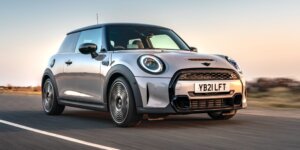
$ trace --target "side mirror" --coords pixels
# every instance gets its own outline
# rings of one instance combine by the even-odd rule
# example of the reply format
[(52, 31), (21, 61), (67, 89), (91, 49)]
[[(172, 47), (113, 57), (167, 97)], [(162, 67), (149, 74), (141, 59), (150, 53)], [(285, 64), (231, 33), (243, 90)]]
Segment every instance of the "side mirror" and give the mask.
[(190, 50), (194, 52), (198, 52), (198, 51), (196, 47), (190, 47)]
[(79, 51), (83, 54), (91, 54), (95, 52), (96, 52), (97, 48), (97, 45), (93, 43), (84, 43), (79, 46)]
[(79, 51), (83, 54), (91, 54), (92, 58), (94, 58), (98, 56), (97, 52), (96, 54), (97, 46), (97, 45), (93, 43), (84, 43), (79, 46)]

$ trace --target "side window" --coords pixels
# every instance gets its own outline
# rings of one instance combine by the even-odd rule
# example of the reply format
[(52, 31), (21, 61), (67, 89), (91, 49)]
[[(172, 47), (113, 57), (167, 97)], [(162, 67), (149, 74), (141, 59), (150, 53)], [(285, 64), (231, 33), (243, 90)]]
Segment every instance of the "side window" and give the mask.
[(83, 31), (81, 33), (78, 41), (77, 44), (75, 52), (77, 53), (81, 53), (79, 51), (79, 46), (84, 43), (93, 43), (97, 45), (97, 52), (100, 52), (100, 50), (102, 46), (102, 28), (97, 28), (99, 29), (95, 29)]
[(57, 53), (74, 53), (76, 44), (79, 36), (79, 33), (75, 33), (67, 35), (59, 49), (59, 52)]
[(176, 43), (169, 36), (164, 34), (160, 34), (162, 35), (155, 35), (150, 38), (151, 43), (152, 43), (153, 48), (166, 49), (164, 48), (169, 49), (180, 49)]

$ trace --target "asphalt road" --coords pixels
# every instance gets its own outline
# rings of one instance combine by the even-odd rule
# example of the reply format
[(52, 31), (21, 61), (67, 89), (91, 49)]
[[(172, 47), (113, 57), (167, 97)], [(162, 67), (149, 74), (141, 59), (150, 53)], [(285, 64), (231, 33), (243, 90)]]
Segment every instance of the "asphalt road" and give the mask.
[(283, 113), (284, 115), (275, 115), (282, 114), (280, 111), (268, 113), (263, 110), (258, 111), (254, 111), (250, 109), (244, 110), (231, 120), (225, 121), (216, 121), (209, 119), (206, 114), (183, 115), (169, 116), (165, 120), (155, 121), (144, 120), (139, 126), (132, 128), (118, 128), (113, 125), (108, 114), (94, 111), (70, 108), (67, 108), (62, 116), (48, 116), (44, 114), (41, 108), (41, 100), (39, 96), (7, 95), (0, 95), (0, 149), (6, 150), (15, 149), (28, 149), (32, 150), (36, 149), (40, 150), (45, 149), (49, 150), (70, 149), (74, 150), (78, 149), (82, 150), (87, 149), (97, 149), (86, 144), (65, 140), (58, 137), (42, 134), (3, 123), (5, 121), (47, 132), (48, 133), (84, 141), (93, 144), (105, 146), (118, 149), (265, 149), (300, 149), (300, 118), (295, 114), (300, 111), (290, 111)]

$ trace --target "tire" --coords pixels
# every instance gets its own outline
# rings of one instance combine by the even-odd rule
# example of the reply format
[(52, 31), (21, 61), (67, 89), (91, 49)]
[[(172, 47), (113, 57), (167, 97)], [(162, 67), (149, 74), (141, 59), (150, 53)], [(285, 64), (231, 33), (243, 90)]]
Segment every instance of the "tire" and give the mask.
[(44, 112), (48, 115), (60, 115), (64, 111), (65, 107), (66, 106), (58, 104), (56, 90), (57, 92), (56, 88), (51, 80), (52, 79), (48, 79), (44, 82), (42, 92), (42, 104)]
[(137, 125), (141, 120), (143, 115), (141, 114), (137, 114), (135, 102), (132, 89), (128, 82), (122, 77), (118, 77), (120, 78), (115, 79), (113, 83), (111, 84), (109, 92), (109, 108), (111, 117), (116, 126), (121, 127), (128, 127)]
[(208, 114), (212, 119), (217, 120), (228, 120), (235, 116), (235, 115), (237, 111), (235, 110), (231, 110), (233, 111), (226, 111), (212, 112), (208, 112)]

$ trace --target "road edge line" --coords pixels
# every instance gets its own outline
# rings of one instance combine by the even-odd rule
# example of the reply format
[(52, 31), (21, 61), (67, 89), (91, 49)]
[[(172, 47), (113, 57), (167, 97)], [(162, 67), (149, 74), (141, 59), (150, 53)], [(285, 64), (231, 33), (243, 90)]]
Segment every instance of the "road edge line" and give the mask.
[(29, 131), (45, 135), (52, 137), (58, 138), (61, 139), (72, 142), (88, 146), (100, 149), (109, 150), (120, 150), (115, 148), (106, 146), (93, 143), (85, 141), (70, 137), (53, 133), (37, 129), (32, 128), (30, 127), (15, 123), (0, 119), (0, 123), (4, 124), (18, 128), (20, 128)]

